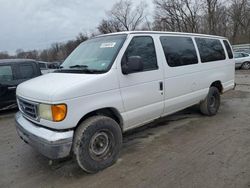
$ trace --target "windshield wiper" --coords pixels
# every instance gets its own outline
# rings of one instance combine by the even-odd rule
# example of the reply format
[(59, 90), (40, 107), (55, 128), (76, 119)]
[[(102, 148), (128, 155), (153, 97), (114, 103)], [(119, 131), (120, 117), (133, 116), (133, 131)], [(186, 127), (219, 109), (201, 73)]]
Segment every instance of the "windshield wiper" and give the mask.
[(93, 74), (98, 73), (96, 74), (101, 73), (107, 72), (105, 70), (91, 69), (83, 69), (82, 72), (91, 73)]
[(72, 66), (68, 67), (70, 68), (88, 68), (88, 66), (86, 65), (74, 65)]
[(99, 74), (104, 73), (107, 71), (105, 70), (90, 69), (84, 68), (86, 69), (75, 69), (72, 68), (68, 69), (59, 69), (54, 72), (60, 73), (58, 72), (65, 73), (80, 73), (95, 74)]

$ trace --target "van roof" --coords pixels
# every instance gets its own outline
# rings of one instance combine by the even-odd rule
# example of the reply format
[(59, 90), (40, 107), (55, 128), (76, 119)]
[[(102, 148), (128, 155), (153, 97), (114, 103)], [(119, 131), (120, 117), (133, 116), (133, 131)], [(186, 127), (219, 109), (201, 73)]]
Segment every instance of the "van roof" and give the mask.
[(117, 35), (120, 34), (162, 34), (177, 35), (194, 36), (206, 37), (215, 38), (226, 39), (226, 37), (213, 35), (201, 34), (197, 33), (193, 33), (177, 32), (172, 32), (156, 31), (124, 31), (122, 32), (118, 32), (106, 34), (100, 35), (99, 36)]

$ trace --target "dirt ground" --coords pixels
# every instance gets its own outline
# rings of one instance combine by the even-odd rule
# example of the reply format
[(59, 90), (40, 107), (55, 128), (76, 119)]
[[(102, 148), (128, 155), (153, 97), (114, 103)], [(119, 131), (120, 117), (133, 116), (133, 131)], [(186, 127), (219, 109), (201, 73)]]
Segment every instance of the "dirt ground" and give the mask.
[(67, 187), (130, 187), (153, 188), (151, 187), (187, 188), (204, 188), (208, 187), (213, 188), (245, 188), (250, 187), (250, 71), (237, 71), (236, 76), (236, 81), (237, 85), (236, 90), (228, 92), (222, 96), (222, 103), (218, 114), (213, 117), (208, 117), (200, 115), (197, 107), (193, 107), (133, 131), (125, 134), (123, 147), (121, 155), (117, 163), (111, 167), (103, 171), (93, 175), (88, 175), (81, 170), (71, 158), (63, 161), (50, 161), (35, 151), (28, 145), (23, 142), (16, 134), (14, 122), (14, 111), (5, 112), (0, 114), (0, 187), (58, 187), (62, 188)]

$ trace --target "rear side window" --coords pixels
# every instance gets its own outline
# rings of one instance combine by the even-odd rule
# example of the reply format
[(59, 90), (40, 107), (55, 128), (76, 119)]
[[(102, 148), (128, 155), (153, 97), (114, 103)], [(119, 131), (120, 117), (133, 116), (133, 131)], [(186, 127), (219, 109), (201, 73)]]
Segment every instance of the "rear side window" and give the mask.
[[(148, 36), (137, 36), (133, 38), (130, 43), (126, 50), (125, 55), (124, 53), (123, 60), (125, 61), (128, 57), (135, 56), (139, 56), (142, 58), (143, 66), (143, 70), (146, 71), (158, 69), (157, 60), (154, 43), (152, 37)], [(124, 59), (125, 57), (126, 59)]]
[(220, 41), (221, 40), (216, 39), (200, 38), (195, 38), (195, 40), (197, 44), (199, 51), (201, 59), (201, 60), (203, 63), (215, 61), (222, 60), (226, 59), (225, 58), (225, 53), (222, 45)]
[(31, 64), (24, 64), (22, 65), (23, 64), (19, 65), (20, 75), (21, 78), (19, 79), (24, 79), (33, 78), (35, 75), (33, 67)]
[(228, 55), (229, 59), (232, 59), (233, 58), (233, 54), (230, 46), (228, 42), (229, 41), (223, 40), (223, 42), (226, 48)]
[(194, 64), (198, 63), (198, 60), (194, 44), (193, 43), (192, 38), (188, 37), (167, 36), (166, 36), (161, 36), (160, 39), (164, 52), (166, 60), (169, 66), (172, 67), (182, 66)]
[(249, 55), (250, 54), (242, 53), (243, 55), (243, 57), (248, 57)]
[(6, 81), (12, 81), (13, 79), (13, 74), (11, 66), (0, 66), (0, 83)]
[(240, 58), (245, 57), (241, 54), (243, 53), (234, 53), (235, 58)]

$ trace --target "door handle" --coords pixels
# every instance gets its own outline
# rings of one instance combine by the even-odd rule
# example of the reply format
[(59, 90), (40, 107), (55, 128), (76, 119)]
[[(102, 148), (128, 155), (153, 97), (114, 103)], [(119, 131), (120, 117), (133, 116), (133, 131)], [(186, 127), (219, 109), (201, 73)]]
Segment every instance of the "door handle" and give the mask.
[(161, 80), (159, 83), (159, 90), (162, 91), (163, 91), (163, 82)]
[(16, 89), (16, 86), (12, 86), (8, 87), (8, 90), (12, 90)]

